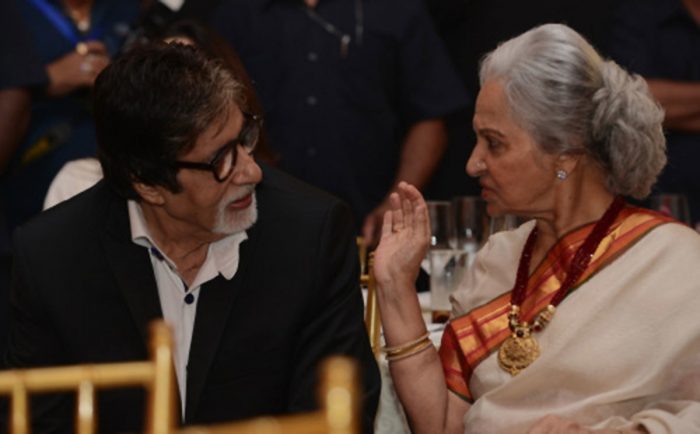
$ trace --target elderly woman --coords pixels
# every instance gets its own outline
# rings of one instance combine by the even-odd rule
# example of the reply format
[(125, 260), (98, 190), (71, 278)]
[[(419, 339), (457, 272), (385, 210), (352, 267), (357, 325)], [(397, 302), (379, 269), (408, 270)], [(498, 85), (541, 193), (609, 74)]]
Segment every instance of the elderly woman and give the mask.
[(665, 148), (661, 125), (663, 115), (641, 78), (631, 76), (612, 62), (603, 60), (581, 36), (564, 25), (543, 25), (503, 44), (485, 58), (481, 67), (481, 87), (473, 122), (478, 141), (467, 163), (467, 173), (479, 178), (490, 215), (509, 213), (533, 219), (516, 230), (493, 235), (479, 253), (471, 270), (453, 300), (453, 312), (438, 353), (429, 342), (413, 284), (430, 235), (426, 204), (417, 189), (404, 183), (391, 195), (393, 210), (386, 213), (375, 265), (389, 362), (396, 387), (416, 433), (466, 432), (471, 433), (700, 433), (700, 405), (697, 401), (700, 375), (700, 238), (694, 231), (661, 215), (625, 204), (622, 196), (645, 197), (665, 163)]

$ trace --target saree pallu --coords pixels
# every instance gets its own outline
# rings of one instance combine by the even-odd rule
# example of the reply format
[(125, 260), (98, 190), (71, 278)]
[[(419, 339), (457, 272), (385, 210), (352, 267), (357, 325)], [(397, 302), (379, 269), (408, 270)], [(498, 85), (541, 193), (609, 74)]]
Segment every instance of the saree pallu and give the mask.
[[(656, 422), (668, 426), (667, 418), (682, 424), (673, 411), (661, 410), (644, 413), (643, 409), (656, 401), (677, 406), (678, 378), (687, 380), (691, 372), (700, 372), (700, 325), (700, 236), (660, 215), (636, 208), (624, 208), (594, 253), (590, 265), (560, 305), (551, 323), (542, 332), (534, 334), (541, 347), (541, 357), (514, 378), (497, 366), (496, 354), (500, 345), (510, 334), (507, 317), (510, 294), (523, 245), (534, 224), (530, 222), (517, 230), (494, 236), (479, 254), (462, 290), (455, 294), (453, 318), (445, 332), (440, 352), (448, 388), (473, 404), (465, 419), (466, 432), (526, 432), (539, 418), (551, 413), (572, 418), (584, 426), (625, 427), (640, 423), (651, 426)], [(565, 277), (570, 260), (594, 225), (586, 225), (567, 234), (548, 253), (529, 278), (521, 318), (529, 321), (547, 305)], [(678, 432), (700, 432), (700, 410), (691, 423), (698, 428)]]

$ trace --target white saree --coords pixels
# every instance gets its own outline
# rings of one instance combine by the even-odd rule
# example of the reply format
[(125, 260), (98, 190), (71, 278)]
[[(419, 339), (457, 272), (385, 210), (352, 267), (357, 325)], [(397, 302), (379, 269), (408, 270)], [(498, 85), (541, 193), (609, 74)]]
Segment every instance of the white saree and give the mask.
[[(475, 402), (464, 417), (465, 433), (526, 433), (533, 424), (546, 415), (553, 414), (572, 419), (584, 426), (594, 429), (610, 428), (621, 429), (641, 426), (651, 433), (700, 433), (700, 235), (680, 224), (668, 223), (657, 227), (639, 239), (572, 293), (560, 304), (552, 321), (542, 332), (534, 334), (541, 347), (541, 355), (534, 363), (514, 377), (497, 366), (497, 351), (491, 353), (476, 366), (467, 382)], [(521, 250), (535, 222), (528, 222), (516, 230), (493, 236), (478, 255), (475, 264), (460, 290), (453, 297), (453, 316), (459, 316), (509, 291), (513, 286)]]

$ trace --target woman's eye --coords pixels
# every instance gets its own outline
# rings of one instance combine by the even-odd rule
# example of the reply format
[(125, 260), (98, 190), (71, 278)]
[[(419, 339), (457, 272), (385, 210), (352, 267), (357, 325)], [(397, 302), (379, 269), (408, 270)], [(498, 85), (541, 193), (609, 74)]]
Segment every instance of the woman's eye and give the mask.
[(490, 138), (486, 138), (486, 142), (487, 146), (490, 150), (499, 150), (502, 144), (499, 140), (495, 140)]

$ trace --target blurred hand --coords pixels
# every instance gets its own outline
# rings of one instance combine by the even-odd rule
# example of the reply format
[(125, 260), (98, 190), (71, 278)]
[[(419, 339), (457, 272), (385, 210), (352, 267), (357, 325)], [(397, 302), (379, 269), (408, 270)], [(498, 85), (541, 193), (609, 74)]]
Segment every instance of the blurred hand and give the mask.
[(635, 433), (642, 434), (646, 431), (639, 431), (627, 429), (624, 430), (616, 429), (590, 430), (569, 419), (553, 415), (548, 415), (539, 420), (528, 432), (528, 434), (624, 434), (633, 434)]
[(393, 288), (413, 287), (419, 271), (420, 264), (428, 249), (430, 238), (430, 227), (427, 206), (420, 192), (412, 185), (402, 182), (398, 186), (397, 192), (392, 193), (389, 198), (391, 210), (384, 213), (379, 245), (375, 252), (374, 272), (379, 286), (386, 290)]
[(70, 52), (51, 63), (47, 67), (47, 71), (49, 79), (49, 84), (47, 92), (50, 96), (63, 96), (79, 88), (92, 86), (96, 77), (109, 63), (109, 59), (106, 48), (103, 43), (96, 41), (84, 42), (79, 52), (76, 50)]

